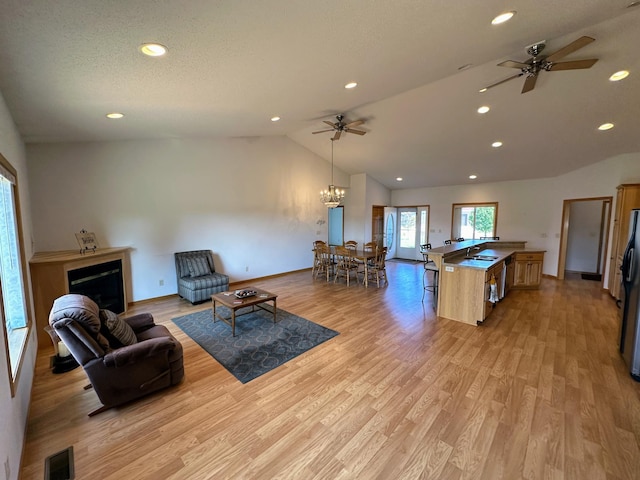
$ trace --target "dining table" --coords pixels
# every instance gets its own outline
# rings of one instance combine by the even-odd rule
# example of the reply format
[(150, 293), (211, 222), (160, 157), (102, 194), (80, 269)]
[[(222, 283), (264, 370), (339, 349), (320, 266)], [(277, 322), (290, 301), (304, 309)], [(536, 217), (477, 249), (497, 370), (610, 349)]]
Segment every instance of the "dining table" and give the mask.
[[(375, 259), (376, 255), (376, 250), (353, 249), (349, 249), (354, 259), (363, 263), (364, 267), (364, 286), (368, 288), (368, 266), (370, 260)], [(336, 255), (336, 245), (331, 245), (329, 246), (332, 257)], [(314, 254), (316, 249), (313, 249)]]

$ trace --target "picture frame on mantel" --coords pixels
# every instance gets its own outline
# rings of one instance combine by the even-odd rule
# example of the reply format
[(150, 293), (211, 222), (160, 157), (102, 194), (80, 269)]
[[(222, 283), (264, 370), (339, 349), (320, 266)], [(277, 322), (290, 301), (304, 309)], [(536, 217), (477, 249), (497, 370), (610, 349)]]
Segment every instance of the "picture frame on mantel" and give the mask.
[(80, 248), (80, 254), (84, 254), (88, 252), (94, 253), (98, 247), (98, 245), (95, 234), (92, 232), (88, 232), (84, 229), (79, 232), (75, 234), (77, 240)]

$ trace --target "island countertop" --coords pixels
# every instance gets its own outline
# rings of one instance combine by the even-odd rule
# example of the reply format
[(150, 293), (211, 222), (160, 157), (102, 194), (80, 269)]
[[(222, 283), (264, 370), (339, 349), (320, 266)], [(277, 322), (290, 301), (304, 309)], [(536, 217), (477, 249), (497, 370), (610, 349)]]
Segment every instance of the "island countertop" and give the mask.
[(457, 266), (462, 267), (475, 268), (483, 270), (487, 270), (516, 253), (541, 253), (547, 251), (543, 249), (529, 248), (509, 248), (501, 247), (499, 248), (487, 248), (479, 250), (470, 250), (470, 256), (479, 255), (486, 257), (497, 257), (492, 260), (480, 260), (467, 258), (466, 253), (466, 249), (461, 253), (443, 258), (442, 265)]
[(428, 250), (429, 259), (434, 261), (439, 270), (438, 281), (437, 315), (446, 318), (474, 325), (481, 323), (495, 307), (497, 301), (490, 298), (490, 281), (499, 286), (498, 299), (502, 298), (510, 288), (538, 288), (545, 250), (537, 248), (528, 248), (525, 241), (475, 240), (468, 240)]

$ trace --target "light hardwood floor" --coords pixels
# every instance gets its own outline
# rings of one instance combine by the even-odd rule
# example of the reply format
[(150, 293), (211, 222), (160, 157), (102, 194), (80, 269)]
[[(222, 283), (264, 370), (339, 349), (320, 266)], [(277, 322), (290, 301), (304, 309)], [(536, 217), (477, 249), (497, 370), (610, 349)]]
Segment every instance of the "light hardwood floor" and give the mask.
[(100, 405), (94, 392), (82, 390), (87, 381), (81, 368), (58, 376), (49, 372), (49, 351), (39, 353), (21, 475), (22, 480), (43, 478), (44, 458), (73, 444), (77, 479), (83, 479), (434, 479), (640, 479), (640, 385), (631, 379), (617, 350), (618, 318), (614, 301), (593, 281), (544, 279), (540, 291), (511, 291), (481, 327), (435, 318), (430, 292), (422, 305), (421, 264), (388, 262), (389, 286), (378, 289), (313, 281), (309, 272), (294, 273), (252, 284), (279, 294), (277, 306), (338, 331), (339, 335), (265, 375), (243, 385), (176, 327), (170, 319), (193, 311), (210, 308), (210, 303), (194, 306), (176, 297), (134, 305), (131, 313), (149, 311), (183, 343), (186, 378), (181, 385), (90, 418), (86, 414)]

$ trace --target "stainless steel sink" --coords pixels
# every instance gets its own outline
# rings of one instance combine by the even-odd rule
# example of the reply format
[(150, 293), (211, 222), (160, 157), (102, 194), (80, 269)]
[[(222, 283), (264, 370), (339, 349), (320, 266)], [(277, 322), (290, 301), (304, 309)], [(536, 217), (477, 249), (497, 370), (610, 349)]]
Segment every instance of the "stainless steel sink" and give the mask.
[(498, 259), (500, 257), (495, 256), (477, 255), (473, 257), (477, 260), (486, 261), (494, 261)]
[(489, 262), (497, 260), (499, 257), (495, 256), (477, 255), (473, 256), (465, 256), (464, 259), (467, 260), (484, 261)]

